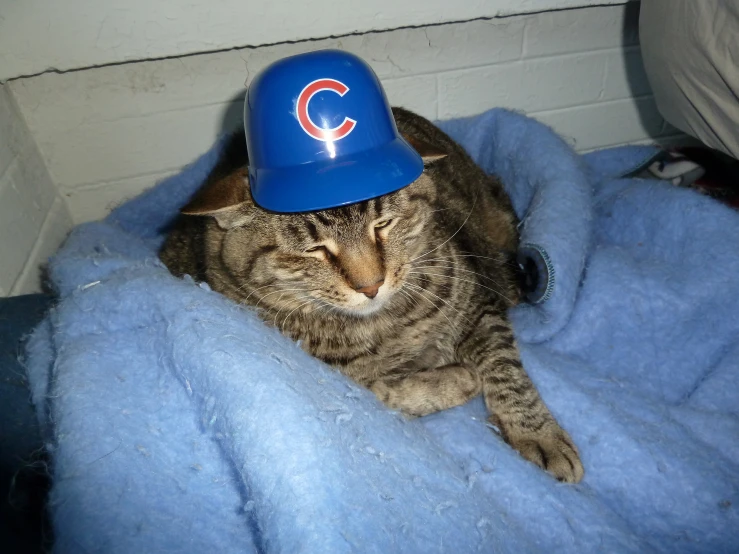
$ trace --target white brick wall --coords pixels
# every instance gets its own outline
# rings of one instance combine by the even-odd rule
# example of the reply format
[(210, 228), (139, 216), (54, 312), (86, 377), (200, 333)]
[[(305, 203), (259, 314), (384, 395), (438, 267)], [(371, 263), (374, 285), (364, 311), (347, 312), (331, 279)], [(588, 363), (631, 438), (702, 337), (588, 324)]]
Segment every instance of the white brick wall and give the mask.
[(40, 265), (58, 246), (72, 226), (71, 218), (65, 202), (59, 194), (51, 180), (36, 146), (5, 86), (0, 86), (0, 296), (22, 294), (40, 290)]
[[(51, 68), (64, 71), (108, 64), (178, 56), (244, 47), (405, 27), (427, 25), (594, 5), (619, 4), (632, 0), (482, 0), (455, 2), (447, 0), (341, 0), (314, 0), (310, 2), (261, 2), (238, 0), (221, 0), (214, 2), (184, 0), (127, 0), (112, 7), (109, 2), (84, 0), (48, 1), (6, 1), (0, 23), (0, 81), (22, 75), (34, 75)], [(44, 40), (39, 40), (39, 30)]]
[(267, 63), (291, 54), (326, 47), (344, 48), (365, 58), (380, 76), (392, 103), (408, 107), (432, 119), (470, 115), (499, 105), (523, 111), (551, 125), (580, 150), (653, 139), (670, 140), (675, 131), (666, 128), (654, 105), (640, 60), (637, 38), (636, 3), (624, 6), (598, 7), (349, 36), (334, 39), (249, 48), (181, 58), (126, 64), (17, 80), (9, 84), (53, 178), (69, 204), (75, 222), (101, 218), (115, 204), (140, 192), (165, 176), (179, 170), (210, 146), (218, 134), (239, 124), (245, 84)]

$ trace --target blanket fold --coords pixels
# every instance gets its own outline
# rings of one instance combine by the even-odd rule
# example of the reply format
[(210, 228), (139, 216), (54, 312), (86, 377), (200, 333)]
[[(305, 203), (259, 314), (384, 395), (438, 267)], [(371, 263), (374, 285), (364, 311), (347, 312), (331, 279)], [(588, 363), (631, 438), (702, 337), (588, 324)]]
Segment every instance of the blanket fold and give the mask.
[(478, 117), (441, 123), (484, 169), (500, 175), (522, 220), (522, 242), (542, 253), (551, 269), (548, 294), (511, 312), (524, 364), (548, 405), (579, 447), (587, 474), (577, 486), (562, 485), (520, 457), (486, 426), (482, 400), (413, 421), (382, 407), (373, 395), (304, 353), (299, 346), (262, 324), (255, 315), (188, 278), (174, 279), (155, 256), (167, 225), (201, 183), (217, 158), (222, 142), (184, 171), (115, 210), (105, 221), (78, 226), (50, 264), (50, 273), (61, 301), (28, 342), (28, 372), (34, 401), (54, 463), (50, 505), (58, 552), (596, 552), (736, 552), (739, 536), (739, 408), (739, 250), (739, 215), (712, 199), (662, 183), (619, 178), (654, 153), (654, 148), (628, 147), (578, 156), (548, 128), (519, 114), (496, 109)]

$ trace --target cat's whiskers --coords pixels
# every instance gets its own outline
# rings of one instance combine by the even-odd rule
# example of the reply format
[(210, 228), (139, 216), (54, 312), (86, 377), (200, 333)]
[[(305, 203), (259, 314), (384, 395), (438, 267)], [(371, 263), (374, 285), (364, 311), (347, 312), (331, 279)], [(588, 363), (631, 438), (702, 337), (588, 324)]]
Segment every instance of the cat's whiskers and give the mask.
[(434, 295), (422, 287), (408, 282), (407, 282), (402, 286), (406, 286), (411, 287), (408, 292), (414, 293), (424, 300), (428, 302), (433, 306), (446, 318), (450, 325), (450, 326), (454, 327), (454, 324), (444, 312), (437, 304), (421, 294), (421, 292), (426, 292)]
[[(284, 319), (282, 323), (283, 328), (286, 323), (288, 318), (297, 310), (309, 304), (314, 303), (318, 305), (314, 313), (316, 315), (320, 314), (322, 310), (326, 309), (326, 315), (331, 313), (339, 307), (329, 303), (322, 299), (313, 297), (309, 294), (305, 294), (294, 299), (298, 302), (307, 299), (307, 301), (300, 304), (294, 308)], [(272, 323), (277, 327), (277, 320), (280, 314), (284, 309), (289, 308), (292, 304), (280, 308), (275, 315)]]
[(339, 307), (323, 299), (315, 297), (317, 298), (313, 298), (314, 302), (318, 304), (316, 311), (315, 309), (315, 314), (318, 314), (322, 313), (321, 310), (326, 309), (326, 314), (331, 313), (335, 309)]
[[(322, 314), (322, 315), (327, 317), (334, 313), (335, 311), (339, 309), (339, 306), (330, 304), (330, 303), (323, 301), (322, 300), (323, 303), (322, 308), (326, 308), (327, 310), (326, 312)], [(321, 312), (317, 312), (317, 314), (319, 313)]]
[(409, 271), (409, 274), (413, 274), (422, 276), (429, 280), (427, 275), (432, 276), (436, 276), (468, 283), (479, 286), (497, 294), (510, 303), (512, 303), (512, 300), (508, 298), (505, 294), (500, 291), (487, 286), (477, 282), (443, 274), (430, 273), (426, 272), (419, 272)]
[[(276, 284), (270, 284), (264, 285), (256, 288), (249, 293), (245, 299), (240, 302), (241, 303), (246, 303), (251, 296), (252, 295), (258, 291), (265, 288), (270, 287), (277, 287), (280, 285)], [(242, 285), (235, 290), (235, 292), (240, 292), (246, 285), (247, 287), (248, 282)]]
[(452, 280), (456, 280), (462, 282), (469, 283), (481, 287), (494, 293), (498, 295), (510, 303), (513, 301), (507, 297), (503, 292), (499, 290), (482, 284), (478, 282), (444, 274), (440, 274), (424, 272), (418, 272), (410, 271), (409, 274), (413, 274), (418, 275), (426, 280), (431, 281), (427, 276), (433, 276), (446, 278)]
[(515, 268), (519, 268), (518, 264), (496, 258), (468, 253), (463, 251), (459, 251), (459, 252), (449, 256), (442, 256), (437, 258), (433, 258), (422, 260), (423, 262), (451, 260), (455, 261), (459, 258), (468, 258), (466, 257), (484, 259), (493, 261), (497, 263), (501, 263)]
[(425, 293), (429, 294), (436, 298), (445, 304), (451, 309), (453, 310), (461, 317), (471, 324), (471, 322), (459, 309), (455, 307), (446, 300), (440, 297), (434, 293), (425, 288), (420, 285), (417, 285), (413, 283), (405, 283), (411, 286), (421, 289)]
[(480, 277), (491, 281), (498, 286), (501, 286), (501, 284), (493, 278), (474, 271), (469, 270), (453, 265), (431, 265), (427, 266), (412, 266), (416, 269), (455, 269), (456, 271), (460, 271), (476, 275)]
[(416, 300), (406, 291), (401, 287), (398, 291), (398, 292), (402, 294), (408, 299), (416, 306), (420, 306)]
[[(284, 309), (289, 308), (294, 305), (291, 302), (290, 304), (286, 304), (281, 307), (275, 314), (273, 318), (273, 325), (277, 328), (277, 320), (280, 314)], [(310, 297), (306, 294), (306, 295), (299, 296), (294, 299), (297, 303)]]
[(450, 237), (440, 244), (434, 248), (419, 256), (410, 260), (406, 263), (411, 263), (416, 260), (420, 259), (428, 255), (443, 246), (455, 237), (461, 230), (467, 222), (471, 216), (476, 206), (477, 200), (479, 196), (480, 191), (478, 190), (476, 194), (474, 199), (473, 204), (467, 216), (463, 222), (460, 226)]
[(275, 291), (270, 292), (263, 295), (255, 305), (255, 308), (259, 308), (259, 304), (267, 297), (273, 294), (282, 293), (274, 303), (278, 305), (284, 295), (289, 292), (308, 292), (308, 289), (300, 289), (296, 288), (294, 289), (279, 289)]
[(482, 256), (470, 252), (464, 251), (460, 251), (460, 255), (464, 257), (473, 257), (490, 260), (517, 268), (519, 267), (517, 263), (490, 257)]
[(244, 288), (250, 284), (248, 280), (245, 280), (244, 283), (235, 289), (235, 292), (241, 292)]
[(282, 323), (281, 327), (284, 328), (287, 321), (294, 312), (299, 309), (314, 301), (311, 297), (309, 300), (300, 305), (296, 307), (290, 312), (288, 314), (284, 319)]
[[(284, 295), (289, 292), (308, 292), (308, 289), (279, 289), (263, 295), (253, 307), (256, 310), (265, 314), (261, 317), (265, 320), (269, 317), (268, 314), (274, 311), (275, 308), (279, 306)], [(277, 300), (269, 305), (261, 307), (259, 305), (266, 297), (276, 293), (281, 293)], [(285, 308), (290, 306), (291, 304), (281, 306), (277, 313), (277, 314)], [(308, 295), (304, 295), (298, 298), (301, 299), (309, 296)], [(244, 305), (244, 300), (239, 303)]]
[(448, 256), (441, 256), (437, 258), (432, 258), (424, 260), (424, 262), (431, 261), (440, 261), (452, 259), (455, 260), (459, 258), (472, 257), (491, 260), (495, 261), (499, 261), (498, 259), (491, 257), (472, 254), (461, 251), (458, 251), (453, 254)]

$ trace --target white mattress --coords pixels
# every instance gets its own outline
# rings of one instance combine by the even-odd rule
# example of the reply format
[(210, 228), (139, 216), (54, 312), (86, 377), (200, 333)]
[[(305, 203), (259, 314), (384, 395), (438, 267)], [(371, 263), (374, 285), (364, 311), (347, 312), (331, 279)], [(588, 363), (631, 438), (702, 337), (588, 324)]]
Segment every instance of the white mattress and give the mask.
[(739, 0), (641, 0), (640, 37), (645, 67), (661, 113), (670, 124), (700, 140), (707, 145), (739, 159)]

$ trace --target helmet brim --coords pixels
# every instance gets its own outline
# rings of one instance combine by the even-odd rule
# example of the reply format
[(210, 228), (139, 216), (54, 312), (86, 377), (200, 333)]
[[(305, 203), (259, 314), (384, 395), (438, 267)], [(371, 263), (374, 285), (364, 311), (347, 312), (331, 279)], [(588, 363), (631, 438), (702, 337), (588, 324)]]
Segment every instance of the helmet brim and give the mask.
[(423, 171), (423, 159), (404, 139), (400, 137), (374, 149), (341, 156), (335, 159), (313, 162), (290, 167), (274, 168), (250, 168), (250, 183), (252, 196), (258, 205), (269, 211), (285, 213), (294, 213), (323, 210), (347, 205), (367, 200), (400, 190), (417, 179)]

